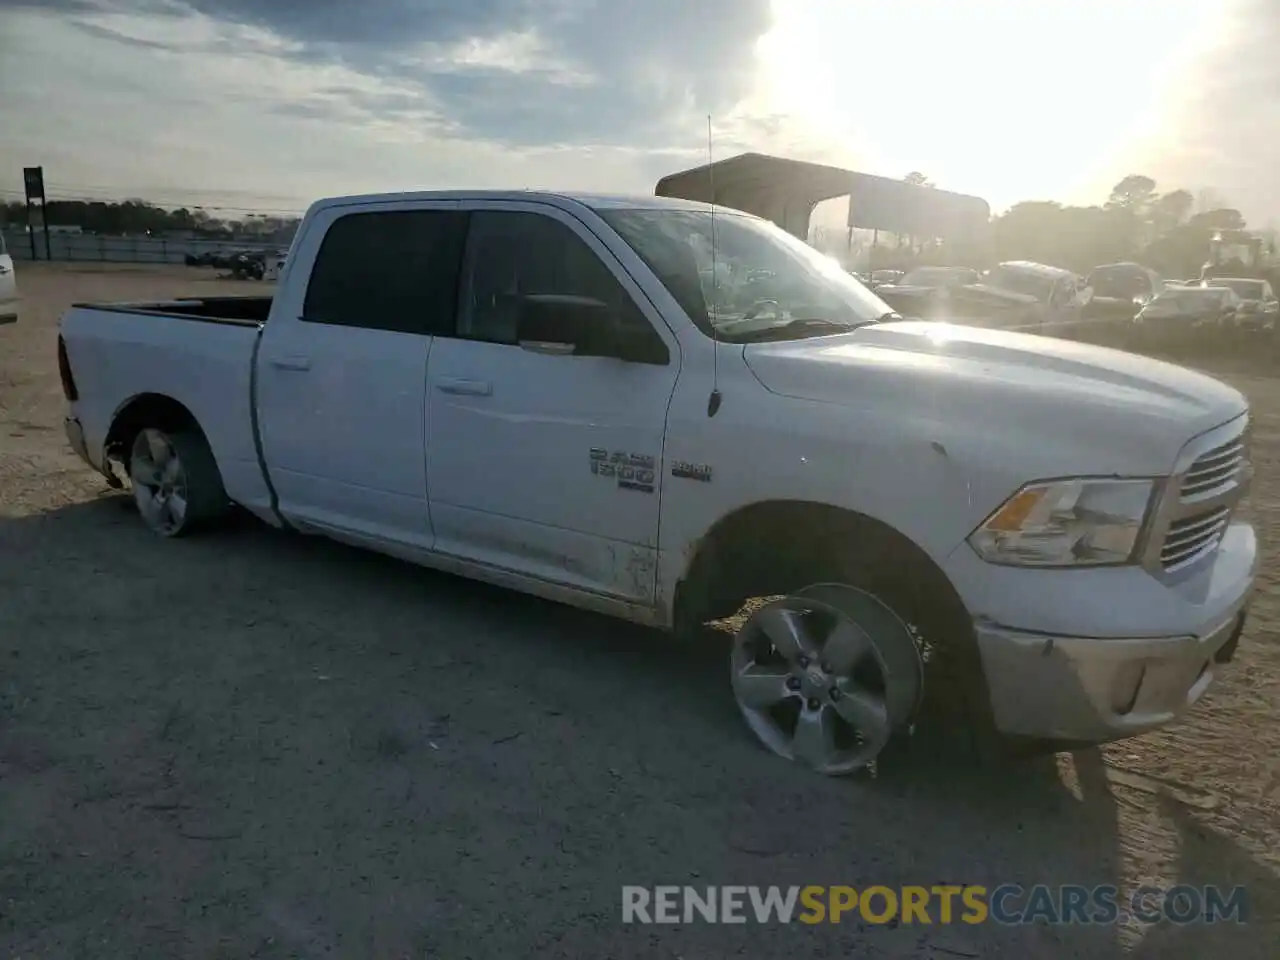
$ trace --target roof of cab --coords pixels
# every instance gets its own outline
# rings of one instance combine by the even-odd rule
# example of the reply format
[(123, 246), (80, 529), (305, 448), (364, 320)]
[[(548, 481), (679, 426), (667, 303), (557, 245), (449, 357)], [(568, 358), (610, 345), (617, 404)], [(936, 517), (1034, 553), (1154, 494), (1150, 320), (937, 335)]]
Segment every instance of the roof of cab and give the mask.
[[(313, 209), (355, 205), (431, 201), (524, 201), (543, 202), (561, 206), (576, 203), (598, 211), (609, 209), (635, 209), (712, 210), (712, 205), (697, 201), (644, 195), (637, 195), (531, 190), (449, 190), (445, 191), (413, 191), (342, 196), (322, 199), (313, 203)], [(749, 216), (723, 207), (715, 207), (716, 211)]]

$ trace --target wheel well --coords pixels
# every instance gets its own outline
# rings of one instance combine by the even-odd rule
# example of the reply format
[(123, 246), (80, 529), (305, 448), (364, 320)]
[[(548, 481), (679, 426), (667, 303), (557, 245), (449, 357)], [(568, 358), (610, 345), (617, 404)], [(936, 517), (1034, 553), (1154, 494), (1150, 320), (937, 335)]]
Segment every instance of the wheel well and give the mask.
[(138, 395), (127, 402), (116, 414), (109, 429), (104, 445), (105, 460), (117, 459), (123, 462), (123, 457), (127, 456), (127, 446), (144, 427), (154, 427), (170, 432), (191, 428), (205, 437), (196, 418), (184, 405), (170, 397), (160, 394), (148, 393)]
[(765, 501), (741, 508), (718, 521), (702, 540), (676, 595), (676, 624), (690, 627), (734, 615), (751, 598), (782, 594), (825, 579), (834, 579), (852, 563), (869, 563), (891, 570), (911, 584), (911, 593), (954, 613), (965, 609), (948, 577), (926, 552), (905, 535), (884, 522), (850, 510), (807, 501)]

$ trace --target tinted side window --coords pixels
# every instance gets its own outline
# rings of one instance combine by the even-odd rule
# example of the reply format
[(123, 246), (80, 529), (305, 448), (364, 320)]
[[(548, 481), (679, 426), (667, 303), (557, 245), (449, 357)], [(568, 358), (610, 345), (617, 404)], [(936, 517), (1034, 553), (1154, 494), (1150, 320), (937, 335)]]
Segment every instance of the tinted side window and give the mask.
[(432, 334), (452, 332), (457, 303), (457, 285), (464, 243), (466, 215), (459, 211), (435, 210), (396, 211), (357, 213), (342, 216), (329, 227), (313, 265), (303, 309), (304, 321), (400, 332)]
[(624, 323), (639, 324), (652, 335), (652, 328), (627, 292), (593, 250), (564, 223), (536, 213), (483, 211), (472, 214), (468, 247), (469, 276), (464, 287), (466, 299), (459, 318), (459, 335), (475, 339), (514, 344), (521, 298), (531, 294), (552, 294), (588, 297), (610, 304), (621, 314)]

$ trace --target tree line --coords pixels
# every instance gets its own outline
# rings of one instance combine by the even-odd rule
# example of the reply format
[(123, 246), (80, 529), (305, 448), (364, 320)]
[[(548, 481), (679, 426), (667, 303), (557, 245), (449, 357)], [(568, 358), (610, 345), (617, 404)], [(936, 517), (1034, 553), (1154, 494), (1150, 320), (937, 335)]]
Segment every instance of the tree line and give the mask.
[(1185, 188), (1159, 193), (1154, 179), (1141, 175), (1129, 175), (1117, 183), (1102, 206), (1070, 206), (1051, 201), (1030, 201), (1017, 204), (993, 221), (991, 243), (997, 259), (1029, 259), (1084, 272), (1100, 264), (1122, 261), (1137, 261), (1167, 277), (1196, 277), (1210, 254), (1210, 244), (1215, 235), (1247, 230), (1246, 220), (1237, 208), (1221, 207), (1193, 212), (1197, 199)]
[[(942, 260), (976, 266), (1007, 260), (1026, 259), (1064, 267), (1083, 273), (1102, 263), (1135, 260), (1169, 277), (1196, 277), (1209, 255), (1210, 241), (1216, 232), (1245, 230), (1247, 222), (1236, 208), (1222, 207), (1195, 212), (1196, 198), (1184, 188), (1161, 193), (1153, 179), (1132, 174), (1115, 185), (1104, 205), (1072, 206), (1052, 201), (1023, 201), (993, 219), (989, 236), (980, 244), (957, 243), (941, 246), (913, 241), (878, 245), (872, 252), (873, 267), (905, 266)], [(50, 225), (74, 225), (89, 233), (109, 235), (161, 234), (176, 231), (210, 239), (255, 236), (287, 237), (297, 225), (297, 218), (249, 214), (238, 219), (218, 217), (199, 207), (168, 209), (140, 200), (117, 202), (78, 200), (51, 200), (45, 212)], [(21, 227), (26, 225), (26, 210), (23, 202), (0, 203), (0, 223)], [(913, 170), (903, 180), (923, 186), (934, 186), (924, 174)]]
[[(79, 226), (86, 233), (108, 235), (138, 235), (183, 232), (207, 239), (226, 239), (251, 235), (272, 235), (292, 230), (299, 218), (248, 214), (238, 218), (219, 217), (199, 207), (168, 209), (140, 200), (117, 202), (79, 200), (49, 200), (44, 212), (49, 225)], [(0, 204), (0, 224), (25, 229), (27, 216), (25, 203), (17, 201)], [(35, 214), (38, 229), (38, 208)]]
[[(1160, 193), (1153, 178), (1134, 174), (1118, 182), (1102, 205), (1074, 206), (1052, 201), (1022, 201), (993, 219), (987, 237), (948, 243), (931, 242), (920, 238), (881, 236), (876, 245), (870, 248), (870, 267), (906, 269), (916, 265), (943, 263), (981, 267), (1008, 260), (1029, 260), (1067, 268), (1083, 274), (1104, 263), (1136, 261), (1170, 278), (1196, 278), (1210, 255), (1211, 240), (1217, 234), (1229, 235), (1248, 230), (1245, 219), (1238, 209), (1212, 204), (1196, 213), (1197, 198), (1183, 188)], [(823, 231), (821, 246), (838, 255), (843, 254), (844, 240)], [(917, 186), (934, 187), (934, 183), (917, 170), (902, 179)], [(1265, 253), (1275, 253), (1273, 245), (1263, 244)]]

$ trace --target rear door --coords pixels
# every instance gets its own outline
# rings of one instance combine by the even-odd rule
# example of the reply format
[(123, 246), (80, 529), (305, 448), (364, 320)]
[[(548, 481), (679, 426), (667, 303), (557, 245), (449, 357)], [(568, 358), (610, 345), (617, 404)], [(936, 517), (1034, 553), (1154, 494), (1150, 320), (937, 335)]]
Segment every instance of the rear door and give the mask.
[(0, 323), (16, 319), (18, 297), (13, 262), (6, 248), (3, 234), (0, 232)]
[(265, 458), (282, 513), (289, 519), (331, 532), (345, 532), (382, 546), (398, 544), (429, 550), (434, 540), (428, 513), (425, 456), (425, 381), (433, 334), (440, 329), (451, 329), (456, 306), (457, 277), (465, 238), (465, 218), (455, 201), (431, 201), (393, 208), (335, 207), (320, 213), (293, 254), (299, 267), (312, 264), (306, 283), (285, 283), (263, 337), (258, 364), (258, 406)]

